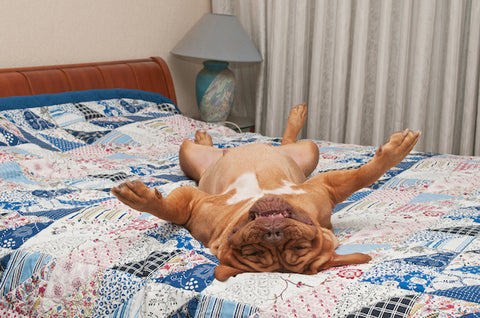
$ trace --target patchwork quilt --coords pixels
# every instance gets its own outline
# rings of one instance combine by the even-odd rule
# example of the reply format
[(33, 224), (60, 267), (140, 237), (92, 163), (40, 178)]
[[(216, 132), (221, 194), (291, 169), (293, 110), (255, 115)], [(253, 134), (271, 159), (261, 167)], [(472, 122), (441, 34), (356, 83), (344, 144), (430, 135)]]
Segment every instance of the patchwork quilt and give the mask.
[[(225, 127), (194, 120), (183, 116), (169, 100), (149, 100), (140, 98), (122, 97), (94, 100), (78, 99), (36, 107), (0, 110), (0, 317), (424, 317), (480, 317), (480, 158), (414, 152), (370, 187), (361, 190), (334, 208), (332, 220), (340, 245), (336, 253), (363, 252), (373, 256), (370, 263), (332, 268), (311, 276), (285, 273), (244, 273), (222, 282), (214, 280), (213, 270), (219, 261), (183, 228), (129, 208), (117, 200), (110, 192), (110, 188), (128, 179), (138, 179), (165, 195), (180, 186), (196, 184), (182, 173), (178, 164), (178, 149), (183, 140), (192, 138), (197, 129), (208, 130), (216, 147), (225, 148), (255, 142), (279, 145), (280, 139), (249, 133), (236, 133)], [(376, 149), (372, 147), (340, 144), (317, 140), (321, 158), (314, 174), (337, 169), (354, 169), (371, 159)]]

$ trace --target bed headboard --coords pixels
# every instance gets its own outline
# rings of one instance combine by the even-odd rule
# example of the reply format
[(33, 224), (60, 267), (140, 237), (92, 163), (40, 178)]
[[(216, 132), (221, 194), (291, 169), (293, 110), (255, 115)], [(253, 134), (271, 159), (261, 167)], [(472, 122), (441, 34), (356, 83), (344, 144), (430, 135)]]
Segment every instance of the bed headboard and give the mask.
[(172, 77), (166, 62), (161, 57), (152, 57), (147, 59), (127, 60), (119, 61), (47, 66), (20, 68), (0, 69), (0, 97), (19, 96), (56, 93), (94, 89), (122, 88), (143, 90), (162, 94), (176, 103), (176, 97)]

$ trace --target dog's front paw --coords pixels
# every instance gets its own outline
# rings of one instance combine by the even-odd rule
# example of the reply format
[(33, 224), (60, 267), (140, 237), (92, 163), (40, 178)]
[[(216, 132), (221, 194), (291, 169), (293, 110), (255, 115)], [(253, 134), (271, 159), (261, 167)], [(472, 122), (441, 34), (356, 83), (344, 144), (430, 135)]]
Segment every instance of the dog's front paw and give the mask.
[(414, 132), (409, 129), (392, 134), (389, 141), (384, 145), (379, 147), (375, 155), (375, 157), (381, 160), (385, 164), (391, 167), (398, 165), (410, 152), (413, 148), (417, 142), (421, 134), (420, 131)]
[(149, 188), (143, 183), (140, 181), (126, 181), (117, 187), (113, 187), (111, 191), (120, 201), (134, 209), (144, 212), (150, 212), (155, 211), (158, 207), (159, 202), (162, 200), (162, 196), (157, 189), (153, 190)]

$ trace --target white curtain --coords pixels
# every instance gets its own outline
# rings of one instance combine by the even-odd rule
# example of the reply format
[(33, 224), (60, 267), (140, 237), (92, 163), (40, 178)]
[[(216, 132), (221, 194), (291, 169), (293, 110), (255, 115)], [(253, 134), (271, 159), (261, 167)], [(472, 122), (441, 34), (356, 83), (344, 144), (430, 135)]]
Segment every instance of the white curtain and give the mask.
[(262, 63), (255, 65), (233, 65), (237, 78), (237, 97), (234, 111), (239, 115), (256, 114), (256, 131), (271, 136), (281, 136), (291, 107), (305, 101), (309, 107), (308, 118), (301, 137), (378, 146), (386, 141), (392, 132), (408, 128), (422, 131), (422, 137), (415, 150), (480, 156), (480, 113), (479, 90), (480, 36), (480, 0), (269, 0), (211, 0), (214, 13), (228, 13), (237, 15), (264, 58)]

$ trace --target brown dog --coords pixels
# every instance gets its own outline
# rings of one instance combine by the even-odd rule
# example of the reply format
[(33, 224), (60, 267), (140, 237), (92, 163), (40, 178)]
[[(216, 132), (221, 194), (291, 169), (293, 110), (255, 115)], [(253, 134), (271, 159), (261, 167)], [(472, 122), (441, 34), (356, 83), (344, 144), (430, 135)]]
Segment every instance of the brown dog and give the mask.
[(281, 146), (277, 147), (261, 144), (251, 144), (226, 150), (214, 148), (210, 136), (204, 132), (196, 132), (195, 142), (185, 140), (180, 149), (180, 164), (183, 171), (190, 177), (198, 181), (198, 188), (187, 186), (175, 189), (165, 198), (155, 189), (150, 189), (138, 181), (128, 181), (111, 190), (124, 203), (137, 210), (150, 213), (162, 219), (185, 226), (195, 238), (204, 244), (219, 259), (220, 264), (215, 270), (215, 276), (219, 281), (243, 272), (290, 272), (312, 274), (329, 267), (367, 262), (371, 259), (368, 255), (357, 253), (340, 256), (334, 252), (339, 243), (334, 234), (330, 220), (332, 208), (358, 190), (374, 182), (392, 167), (400, 163), (416, 144), (421, 133), (407, 130), (393, 134), (388, 142), (377, 150), (372, 160), (358, 169), (326, 172), (307, 179), (316, 166), (319, 158), (318, 147), (311, 141), (306, 140), (297, 142), (296, 138), (304, 123), (306, 115), (306, 105), (298, 105), (291, 110)]

